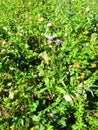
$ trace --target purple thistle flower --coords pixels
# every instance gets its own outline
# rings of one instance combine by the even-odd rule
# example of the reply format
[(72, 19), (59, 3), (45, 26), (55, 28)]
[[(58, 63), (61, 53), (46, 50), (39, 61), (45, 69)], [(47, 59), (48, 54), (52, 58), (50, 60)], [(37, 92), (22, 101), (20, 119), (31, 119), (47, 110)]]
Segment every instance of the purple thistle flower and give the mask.
[(96, 25), (98, 28), (98, 23)]
[(53, 41), (54, 37), (52, 36), (51, 35), (48, 39), (49, 41)]
[(56, 41), (56, 44), (60, 44), (61, 42), (60, 38), (59, 40), (58, 38)]

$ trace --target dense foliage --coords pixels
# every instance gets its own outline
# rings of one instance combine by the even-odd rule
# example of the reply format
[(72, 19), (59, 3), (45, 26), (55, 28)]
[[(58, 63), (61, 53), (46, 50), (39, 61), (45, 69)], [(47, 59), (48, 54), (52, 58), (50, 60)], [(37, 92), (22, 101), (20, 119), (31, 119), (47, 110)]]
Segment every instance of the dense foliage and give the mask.
[(98, 5), (98, 0), (30, 0), (0, 0), (0, 130), (68, 130), (98, 130)]

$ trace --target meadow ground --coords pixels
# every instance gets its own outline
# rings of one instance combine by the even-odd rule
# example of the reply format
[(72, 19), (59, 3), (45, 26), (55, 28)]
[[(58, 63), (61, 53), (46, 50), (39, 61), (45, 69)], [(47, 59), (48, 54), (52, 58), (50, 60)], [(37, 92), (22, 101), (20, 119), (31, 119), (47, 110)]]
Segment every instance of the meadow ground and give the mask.
[(4, 0), (2, 1), (0, 0), (0, 130), (98, 130), (98, 0)]

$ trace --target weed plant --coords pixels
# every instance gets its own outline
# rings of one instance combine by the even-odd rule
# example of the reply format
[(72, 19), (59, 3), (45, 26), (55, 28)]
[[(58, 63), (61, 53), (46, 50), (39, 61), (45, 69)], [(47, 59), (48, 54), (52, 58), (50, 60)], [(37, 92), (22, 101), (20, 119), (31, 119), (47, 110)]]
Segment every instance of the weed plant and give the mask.
[(96, 0), (4, 0), (2, 1), (0, 0), (0, 130), (98, 130), (98, 1)]

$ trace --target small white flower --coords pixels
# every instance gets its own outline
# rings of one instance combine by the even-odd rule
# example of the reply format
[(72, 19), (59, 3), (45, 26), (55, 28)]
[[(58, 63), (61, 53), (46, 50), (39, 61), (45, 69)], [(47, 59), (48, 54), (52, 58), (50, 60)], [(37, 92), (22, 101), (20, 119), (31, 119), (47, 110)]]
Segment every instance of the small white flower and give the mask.
[(11, 86), (12, 85), (10, 81), (7, 85), (7, 86)]
[(72, 100), (72, 99), (69, 95), (65, 95), (64, 98), (67, 102), (73, 101)]
[(35, 115), (33, 117), (33, 121), (38, 122), (39, 122), (39, 117)]
[(14, 98), (14, 96), (13, 92), (9, 92), (9, 98), (12, 99)]
[(51, 27), (52, 25), (53, 24), (49, 23), (48, 22), (47, 27)]
[(90, 10), (90, 8), (88, 6), (86, 9), (86, 12), (89, 12)]
[(45, 36), (45, 33), (41, 33), (41, 36)]

